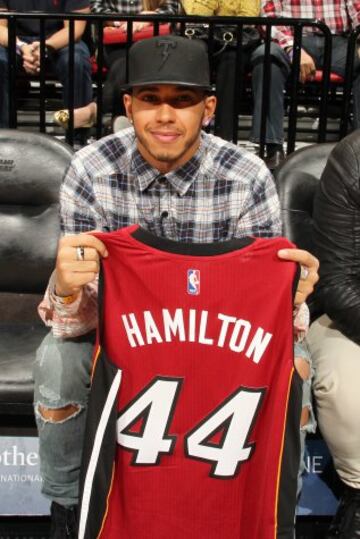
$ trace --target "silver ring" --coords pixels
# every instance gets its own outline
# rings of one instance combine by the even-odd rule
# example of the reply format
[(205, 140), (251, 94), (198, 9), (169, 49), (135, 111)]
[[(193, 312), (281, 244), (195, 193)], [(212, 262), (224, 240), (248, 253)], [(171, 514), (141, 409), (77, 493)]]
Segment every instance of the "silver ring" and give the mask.
[(301, 266), (300, 278), (304, 280), (306, 280), (309, 274), (309, 269), (303, 266)]
[(77, 246), (76, 249), (76, 257), (77, 261), (84, 261), (85, 259), (85, 248), (82, 246)]

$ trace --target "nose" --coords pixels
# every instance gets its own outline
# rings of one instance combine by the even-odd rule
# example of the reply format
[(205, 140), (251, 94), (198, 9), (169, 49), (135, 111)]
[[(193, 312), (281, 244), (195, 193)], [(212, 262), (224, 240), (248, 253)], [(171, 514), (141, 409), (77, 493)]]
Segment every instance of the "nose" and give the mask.
[(156, 118), (158, 122), (165, 123), (174, 122), (175, 118), (175, 113), (174, 109), (169, 103), (165, 102), (164, 102), (159, 105), (157, 112)]

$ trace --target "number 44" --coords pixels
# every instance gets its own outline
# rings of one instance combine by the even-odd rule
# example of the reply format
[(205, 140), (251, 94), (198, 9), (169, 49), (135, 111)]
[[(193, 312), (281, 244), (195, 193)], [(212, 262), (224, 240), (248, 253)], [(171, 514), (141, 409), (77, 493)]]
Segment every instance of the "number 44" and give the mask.
[[(185, 454), (190, 458), (211, 462), (211, 469), (210, 476), (216, 478), (230, 478), (238, 474), (242, 463), (249, 460), (255, 448), (255, 444), (248, 441), (260, 409), (265, 393), (265, 388), (253, 389), (240, 387), (222, 402), (185, 436)], [(140, 392), (126, 407), (120, 414), (117, 421), (117, 441), (123, 448), (135, 452), (132, 461), (132, 465), (158, 465), (162, 454), (172, 454), (178, 437), (169, 435), (169, 429), (179, 396), (183, 379), (157, 377)], [(130, 429), (140, 420), (142, 421), (140, 431), (135, 432)], [(218, 433), (222, 434), (216, 443), (210, 440)]]

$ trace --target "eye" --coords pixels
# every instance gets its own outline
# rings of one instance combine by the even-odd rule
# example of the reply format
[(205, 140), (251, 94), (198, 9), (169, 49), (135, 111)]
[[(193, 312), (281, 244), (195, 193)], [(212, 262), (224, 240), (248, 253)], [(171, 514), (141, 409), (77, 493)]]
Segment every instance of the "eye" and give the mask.
[(159, 102), (159, 98), (156, 94), (150, 93), (146, 93), (138, 95), (138, 99), (139, 99), (144, 102), (148, 103), (155, 104)]

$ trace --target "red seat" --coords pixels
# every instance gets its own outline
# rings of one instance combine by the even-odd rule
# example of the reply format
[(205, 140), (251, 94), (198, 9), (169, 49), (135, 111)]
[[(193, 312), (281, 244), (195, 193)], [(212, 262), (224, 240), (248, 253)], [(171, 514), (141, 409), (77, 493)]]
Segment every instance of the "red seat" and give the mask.
[[(342, 84), (345, 82), (344, 81), (343, 77), (335, 73), (330, 73), (330, 82), (336, 84)], [(321, 70), (316, 70), (315, 76), (310, 80), (317, 82), (322, 82), (323, 76), (323, 71)]]
[[(126, 43), (128, 35), (126, 30), (121, 29), (123, 28), (108, 27), (104, 27), (103, 42), (105, 45), (109, 45), (121, 43)], [(150, 26), (146, 26), (141, 30), (132, 34), (132, 41), (136, 41), (149, 38), (154, 36), (154, 27), (152, 23)], [(169, 34), (171, 29), (169, 23), (159, 24), (159, 35), (164, 35)]]

